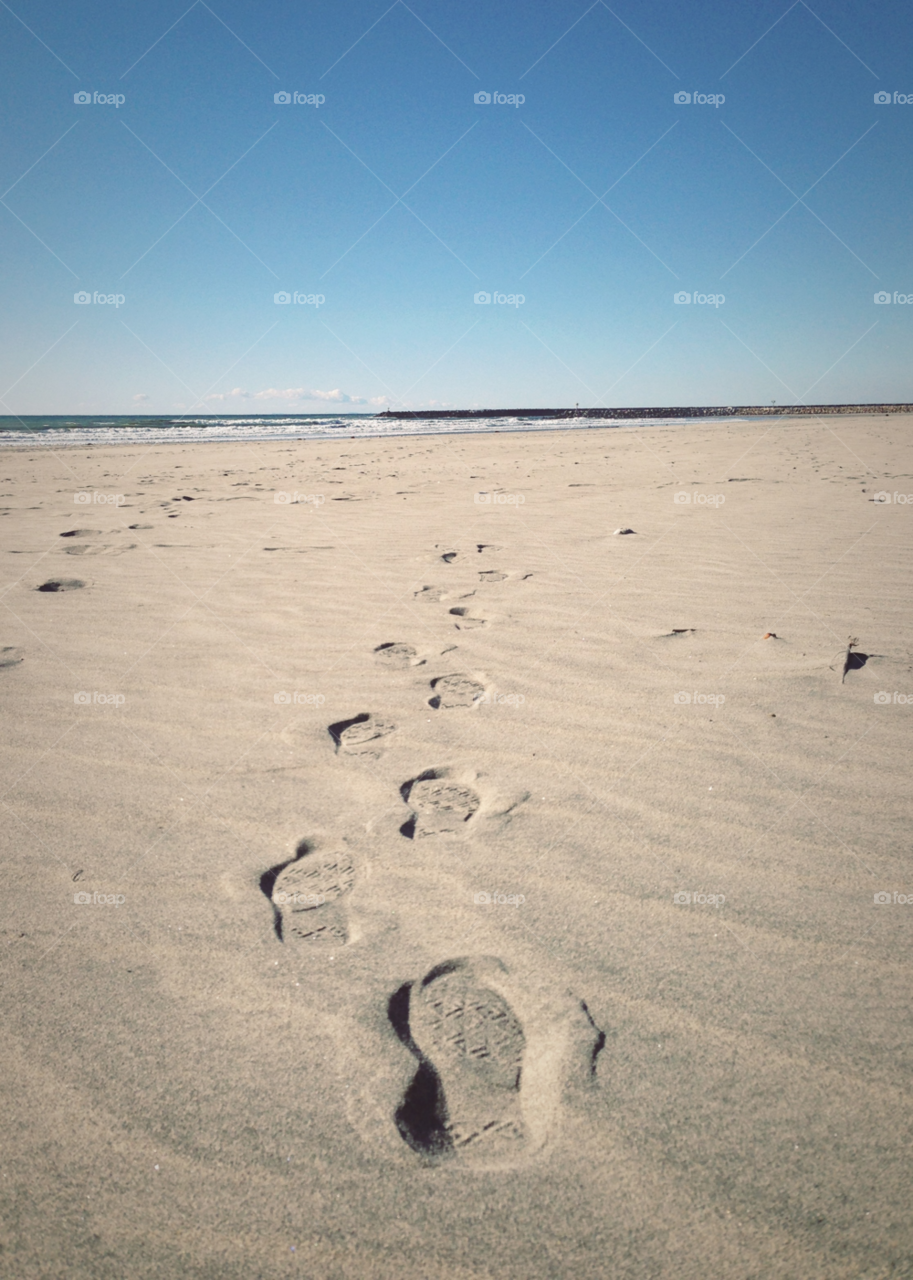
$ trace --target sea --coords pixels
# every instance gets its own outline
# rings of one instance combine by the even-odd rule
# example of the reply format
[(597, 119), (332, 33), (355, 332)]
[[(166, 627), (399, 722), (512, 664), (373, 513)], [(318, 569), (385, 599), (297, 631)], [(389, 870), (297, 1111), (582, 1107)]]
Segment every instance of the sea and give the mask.
[(279, 414), (258, 416), (240, 415), (216, 415), (175, 417), (96, 415), (0, 416), (0, 447), (83, 447), (89, 445), (175, 443), (217, 441), (318, 440), (342, 437), (373, 438), (426, 435), (586, 429), (596, 428), (677, 425), (695, 421), (687, 418), (648, 419), (516, 417), (424, 418), (395, 419), (378, 415), (340, 414)]

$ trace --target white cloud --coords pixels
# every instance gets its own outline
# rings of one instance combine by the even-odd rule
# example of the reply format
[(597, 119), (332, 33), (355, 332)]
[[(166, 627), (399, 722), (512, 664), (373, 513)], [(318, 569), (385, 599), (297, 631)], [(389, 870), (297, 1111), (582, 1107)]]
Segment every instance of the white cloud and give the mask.
[[(365, 398), (351, 396), (337, 388), (329, 391), (299, 387), (282, 389), (269, 388), (253, 393), (238, 387), (227, 393), (213, 393), (204, 397), (207, 402), (223, 403), (235, 400), (280, 401), (288, 403), (319, 401), (336, 404), (348, 404), (357, 405), (369, 403)], [(373, 404), (387, 404), (386, 397), (369, 401)]]
[(307, 398), (307, 394), (304, 388), (289, 388), (282, 390), (271, 388), (255, 393), (253, 398), (259, 400), (283, 400), (289, 402), (298, 401), (303, 398)]
[(335, 403), (340, 403), (363, 404), (368, 402), (363, 397), (352, 397), (338, 389), (335, 389), (331, 391), (311, 390), (308, 398)]
[(137, 394), (132, 397), (133, 402), (137, 403), (141, 402), (145, 402), (150, 400), (150, 396), (146, 394), (142, 393), (141, 394)]
[(228, 393), (216, 393), (208, 395), (203, 399), (208, 402), (222, 402), (233, 399), (246, 399), (250, 398), (250, 393), (242, 388), (236, 388)]

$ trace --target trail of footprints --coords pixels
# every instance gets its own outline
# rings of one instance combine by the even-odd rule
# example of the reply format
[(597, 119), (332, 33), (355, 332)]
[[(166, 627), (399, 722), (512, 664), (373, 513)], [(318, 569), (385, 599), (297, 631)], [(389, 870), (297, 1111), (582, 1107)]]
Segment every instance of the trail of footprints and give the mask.
[[(524, 1112), (524, 1060), (527, 1044), (523, 1026), (508, 1000), (486, 977), (485, 966), (467, 958), (437, 964), (419, 983), (407, 984), (391, 997), (387, 1013), (395, 1032), (417, 1059), (416, 1072), (393, 1118), (401, 1138), (414, 1151), (428, 1160), (456, 1158), (482, 1167), (514, 1162), (538, 1145)], [(294, 858), (271, 869), (261, 878), (261, 887), (273, 904), (276, 936), (284, 943), (299, 942), (316, 948), (344, 946), (351, 938), (346, 902), (358, 878), (355, 858), (343, 845), (326, 849), (306, 840), (299, 847)], [(429, 769), (402, 784), (399, 792), (411, 815), (399, 831), (411, 840), (466, 834), (482, 806), (482, 798), (470, 784), (446, 768)], [(365, 712), (327, 727), (337, 755), (373, 760), (381, 755), (397, 726), (386, 716)], [(454, 672), (431, 678), (428, 707), (438, 710), (475, 707), (485, 696), (485, 686), (468, 673)], [(413, 645), (398, 641), (381, 643), (372, 651), (376, 665), (387, 670), (406, 671), (426, 663)], [(604, 1039), (578, 1001), (575, 1006), (588, 1049), (589, 1070)], [(468, 607), (454, 606), (448, 609), (458, 628), (486, 626), (486, 619)], [(459, 563), (500, 548), (477, 543), (474, 552), (446, 551), (440, 558), (445, 564)], [(445, 604), (449, 594), (442, 588), (426, 585), (414, 594), (417, 601)], [(480, 583), (502, 583), (509, 576), (498, 570), (481, 570)], [(528, 1106), (541, 1114), (542, 1098), (537, 1096)], [(560, 1030), (554, 1025), (544, 1039), (554, 1041)]]

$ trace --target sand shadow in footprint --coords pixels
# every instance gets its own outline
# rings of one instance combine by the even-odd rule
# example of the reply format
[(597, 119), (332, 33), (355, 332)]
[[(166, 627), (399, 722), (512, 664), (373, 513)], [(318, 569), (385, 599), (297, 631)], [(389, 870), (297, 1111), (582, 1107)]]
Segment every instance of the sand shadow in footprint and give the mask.
[(356, 876), (354, 860), (347, 850), (321, 851), (313, 841), (306, 840), (299, 843), (294, 857), (272, 867), (260, 877), (259, 888), (272, 904), (274, 917), (274, 930), (280, 942), (301, 941), (316, 944), (330, 942), (342, 946), (349, 940), (349, 931), (343, 899), (351, 892)]
[(464, 607), (454, 607), (449, 610), (450, 615), (454, 617), (455, 621), (454, 625), (459, 629), (470, 629), (481, 628), (487, 625), (487, 620), (471, 613), (469, 609)]
[(605, 1035), (594, 1023), (585, 1004), (568, 993), (543, 999), (514, 984), (505, 965), (493, 956), (449, 960), (434, 967), (420, 982), (404, 984), (390, 997), (386, 1013), (398, 1037), (417, 1060), (417, 1070), (393, 1116), (398, 1132), (412, 1150), (429, 1160), (456, 1159), (475, 1168), (511, 1166), (541, 1148), (555, 1131), (569, 1086), (594, 1081), (596, 1060), (605, 1043)]
[(375, 647), (373, 651), (375, 659), (379, 665), (392, 669), (404, 669), (414, 666), (423, 665), (425, 660), (418, 657), (416, 649), (410, 644), (403, 642), (386, 642)]
[(431, 680), (431, 686), (434, 696), (429, 699), (428, 705), (435, 709), (442, 709), (475, 706), (485, 695), (485, 687), (469, 676), (461, 673), (453, 673)]
[(392, 720), (364, 712), (352, 718), (329, 725), (328, 732), (334, 741), (337, 754), (378, 758), (382, 754), (385, 744), (384, 739), (397, 730)]
[(522, 1026), (507, 1001), (478, 978), (470, 961), (454, 960), (435, 966), (421, 982), (401, 987), (388, 1002), (388, 1015), (396, 1033), (418, 1060), (418, 1069), (394, 1117), (400, 1136), (416, 1152), (433, 1159), (462, 1156), (469, 1159), (514, 1160), (523, 1154), (528, 1141), (519, 1096), (525, 1040)]
[(37, 591), (45, 593), (63, 592), (80, 589), (85, 587), (85, 582), (79, 579), (61, 578), (56, 579), (50, 579), (36, 588)]
[(473, 789), (453, 779), (448, 769), (430, 769), (401, 785), (400, 794), (411, 810), (411, 816), (400, 828), (400, 834), (411, 840), (441, 834), (459, 834), (480, 807), (481, 798)]

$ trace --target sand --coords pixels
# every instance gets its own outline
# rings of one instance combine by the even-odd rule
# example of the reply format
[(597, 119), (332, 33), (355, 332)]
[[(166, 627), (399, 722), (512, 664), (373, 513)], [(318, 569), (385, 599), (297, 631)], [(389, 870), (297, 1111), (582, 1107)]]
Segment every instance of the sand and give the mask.
[(913, 701), (910, 419), (873, 417), (356, 441), (10, 450), (2, 455), (3, 898), (1, 1272), (19, 1278), (267, 1278), (814, 1277), (854, 1280), (913, 1275), (910, 1205), (911, 929), (909, 762)]

